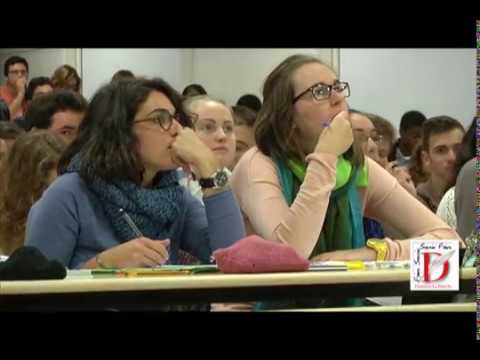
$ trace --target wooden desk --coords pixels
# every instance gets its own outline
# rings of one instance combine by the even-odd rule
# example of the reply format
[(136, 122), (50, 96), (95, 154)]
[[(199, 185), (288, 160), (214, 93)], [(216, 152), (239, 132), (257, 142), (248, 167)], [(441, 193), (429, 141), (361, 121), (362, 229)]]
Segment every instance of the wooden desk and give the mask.
[[(394, 270), (284, 273), (266, 274), (215, 274), (132, 278), (74, 279), (39, 281), (8, 281), (0, 282), (0, 310), (91, 310), (109, 308), (132, 309), (143, 309), (162, 304), (183, 303), (233, 302), (282, 299), (287, 298), (333, 298), (412, 295), (426, 293), (422, 292), (410, 293), (410, 270)], [(475, 268), (461, 269), (460, 293), (475, 293), (476, 287), (475, 281), (476, 273)], [(458, 292), (435, 292), (436, 295), (452, 296)]]

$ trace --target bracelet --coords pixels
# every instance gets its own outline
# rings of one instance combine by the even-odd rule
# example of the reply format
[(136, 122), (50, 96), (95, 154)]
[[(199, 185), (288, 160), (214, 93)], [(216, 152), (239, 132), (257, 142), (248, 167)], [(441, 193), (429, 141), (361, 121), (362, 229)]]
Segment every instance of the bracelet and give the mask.
[(373, 239), (368, 239), (366, 246), (376, 251), (376, 261), (385, 261), (386, 259), (387, 251), (388, 249), (385, 240), (372, 238)]

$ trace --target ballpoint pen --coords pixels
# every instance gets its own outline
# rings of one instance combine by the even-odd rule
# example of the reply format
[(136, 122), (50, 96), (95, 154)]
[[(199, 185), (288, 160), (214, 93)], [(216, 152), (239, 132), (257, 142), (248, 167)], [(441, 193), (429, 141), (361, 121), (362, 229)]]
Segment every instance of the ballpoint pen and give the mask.
[[(122, 217), (129, 226), (134, 233), (136, 237), (142, 237), (144, 236), (132, 219), (128, 214), (123, 208), (120, 208), (119, 211)], [(168, 257), (164, 265), (166, 265), (170, 263), (170, 262)], [(166, 248), (169, 254), (169, 246), (166, 247)]]

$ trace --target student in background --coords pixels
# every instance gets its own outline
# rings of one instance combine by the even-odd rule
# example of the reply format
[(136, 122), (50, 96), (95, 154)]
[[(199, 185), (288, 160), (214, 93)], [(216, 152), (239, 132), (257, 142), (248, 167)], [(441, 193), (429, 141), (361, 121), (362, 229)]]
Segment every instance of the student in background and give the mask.
[(53, 85), (51, 80), (47, 77), (36, 77), (31, 79), (27, 88), (26, 95), (26, 99), (28, 103), (30, 103), (39, 96), (49, 93), (53, 91)]
[[(373, 160), (380, 164), (381, 164), (381, 160), (377, 143), (379, 136), (376, 129), (371, 121), (364, 112), (361, 112), (351, 108), (349, 111), (353, 132), (354, 140), (360, 144), (363, 150), (365, 156), (369, 156)], [(363, 217), (363, 225), (365, 237), (366, 239), (375, 238), (384, 238), (385, 236), (383, 228), (379, 222), (373, 219), (367, 217)]]
[(303, 55), (295, 55), (286, 59), (269, 74), (264, 84), (263, 93), (264, 103), (258, 117), (255, 132), (257, 146), (246, 153), (236, 166), (232, 176), (232, 186), (244, 214), (248, 233), (255, 233), (266, 239), (289, 244), (302, 256), (309, 259), (330, 260), (390, 260), (409, 259), (410, 240), (392, 240), (387, 238), (365, 243), (362, 224), (362, 216), (370, 217), (382, 223), (387, 223), (409, 237), (435, 239), (459, 239), (458, 235), (405, 190), (387, 171), (370, 159), (364, 157), (361, 149), (353, 143), (352, 127), (347, 112), (348, 106), (345, 99), (350, 93), (348, 83), (340, 81), (332, 70), (316, 58)]
[(238, 105), (232, 107), (233, 115), (235, 126), (234, 128), (236, 141), (236, 153), (235, 158), (231, 167), (232, 170), (246, 151), (247, 151), (255, 145), (254, 125), (256, 118), (256, 113), (252, 110), (244, 106)]
[(377, 138), (376, 144), (377, 144), (380, 162), (383, 167), (386, 167), (388, 160), (388, 156), (391, 152), (396, 138), (395, 131), (394, 127), (389, 121), (378, 115), (370, 113), (364, 113), (370, 119), (376, 130)]
[(134, 73), (129, 70), (124, 70), (124, 69), (116, 72), (112, 77), (111, 82), (114, 82), (122, 80), (128, 80), (135, 79)]
[[(456, 184), (452, 184), (452, 187), (445, 193), (440, 202), (437, 209), (437, 215), (453, 228), (457, 230), (460, 236), (464, 239), (473, 231), (474, 218), (475, 206), (474, 208), (475, 196), (470, 196), (475, 187), (475, 176), (473, 173), (470, 179), (469, 176), (468, 166), (462, 171), (462, 167), (469, 161), (475, 157), (476, 153), (476, 120), (475, 117), (463, 138), (458, 152), (455, 167), (455, 174)], [(457, 226), (456, 203), (458, 206), (458, 211), (462, 213), (461, 220), (461, 226)], [(468, 213), (468, 210), (472, 210), (472, 216), (464, 216)], [(458, 196), (455, 194), (457, 189), (460, 191)], [(469, 227), (464, 225), (469, 222)], [(460, 172), (463, 176), (458, 176)]]
[[(194, 130), (198, 137), (213, 153), (217, 159), (220, 166), (229, 179), (231, 175), (230, 168), (232, 167), (235, 155), (235, 138), (233, 114), (231, 109), (222, 102), (204, 95), (187, 98), (182, 105), (185, 112), (190, 119)], [(203, 194), (201, 185), (199, 181), (195, 180), (195, 176), (192, 177), (194, 169), (185, 169), (187, 170), (182, 179), (181, 184), (187, 186), (191, 193), (202, 201)]]
[(427, 181), (417, 186), (417, 193), (419, 198), (429, 209), (435, 213), (439, 203), (447, 190), (455, 184), (457, 172), (456, 165), (457, 153), (461, 144), (465, 132), (461, 123), (457, 120), (447, 116), (432, 117), (424, 123), (423, 128), (422, 153), (421, 151), (422, 160), (430, 175)]
[(186, 97), (192, 97), (202, 95), (207, 95), (207, 93), (203, 86), (202, 86), (198, 84), (193, 84), (186, 86), (182, 93), (183, 96)]
[(58, 134), (69, 145), (77, 136), (79, 127), (82, 121), (88, 106), (87, 102), (81, 95), (70, 90), (60, 89), (36, 98), (32, 103), (26, 115), (25, 120), (28, 128), (39, 129), (47, 129)]
[(67, 64), (65, 64), (56, 69), (53, 74), (51, 79), (54, 89), (65, 89), (70, 90), (76, 93), (81, 93), (81, 79), (75, 68)]
[(26, 104), (25, 95), (27, 87), (29, 70), (29, 63), (22, 57), (16, 56), (12, 56), (5, 61), (4, 66), (4, 75), (7, 79), (5, 84), (0, 86), (0, 98), (6, 102), (9, 108), (10, 120), (12, 120), (23, 115), (26, 110)]
[(400, 137), (395, 143), (389, 156), (389, 161), (397, 161), (398, 166), (405, 166), (409, 163), (413, 150), (422, 140), (422, 126), (426, 119), (425, 115), (418, 111), (413, 110), (405, 113), (402, 117), (400, 123)]
[(41, 196), (44, 191), (53, 181), (56, 177), (56, 169), (58, 161), (65, 148), (65, 144), (58, 136), (47, 131), (37, 131), (24, 134), (18, 137), (7, 157), (0, 164), (0, 254), (9, 255), (24, 243), (26, 221), (28, 213), (31, 207)]
[[(176, 264), (178, 249), (188, 252), (208, 264), (213, 250), (230, 246), (245, 235), (241, 214), (232, 192), (228, 189), (228, 181), (219, 183), (212, 180), (222, 168), (214, 154), (198, 137), (192, 129), (182, 128), (177, 120), (182, 112), (181, 97), (169, 84), (160, 79), (139, 79), (107, 84), (99, 89), (92, 98), (78, 137), (68, 148), (59, 165), (61, 175), (32, 208), (27, 221), (26, 244), (37, 247), (49, 258), (58, 260), (69, 268), (122, 267), (151, 267), (163, 264), (168, 260)], [(176, 168), (180, 166), (196, 168), (198, 177), (215, 184), (204, 185), (204, 206), (178, 183)]]
[(399, 166), (396, 161), (390, 162), (386, 162), (386, 158), (380, 155), (380, 146), (383, 142), (383, 137), (379, 133), (373, 123), (367, 115), (367, 113), (357, 111), (353, 109), (350, 109), (350, 120), (351, 120), (354, 137), (362, 146), (365, 155), (369, 157), (387, 170), (390, 174), (394, 176), (401, 185), (410, 193), (414, 196), (416, 196), (416, 190), (410, 175), (405, 167)]
[[(31, 79), (27, 88), (25, 97), (26, 101), (26, 109), (27, 113), (30, 106), (32, 101), (39, 96), (49, 93), (53, 91), (53, 86), (51, 80), (47, 77), (36, 77)], [(23, 116), (19, 117), (14, 120), (17, 125), (22, 128), (26, 130), (30, 129), (28, 122), (27, 123), (26, 119), (24, 114)]]
[(465, 238), (475, 231), (475, 215), (478, 211), (478, 202), (476, 203), (478, 196), (476, 187), (478, 179), (476, 172), (478, 168), (478, 163), (476, 158), (477, 152), (477, 141), (476, 134), (478, 123), (478, 116), (472, 122), (463, 140), (457, 160), (457, 168), (459, 172), (455, 188), (455, 210), (457, 217), (457, 230), (461, 237)]
[(262, 102), (261, 102), (260, 98), (255, 95), (251, 94), (245, 94), (239, 98), (236, 105), (240, 106), (244, 106), (249, 108), (257, 113), (259, 112), (262, 106)]

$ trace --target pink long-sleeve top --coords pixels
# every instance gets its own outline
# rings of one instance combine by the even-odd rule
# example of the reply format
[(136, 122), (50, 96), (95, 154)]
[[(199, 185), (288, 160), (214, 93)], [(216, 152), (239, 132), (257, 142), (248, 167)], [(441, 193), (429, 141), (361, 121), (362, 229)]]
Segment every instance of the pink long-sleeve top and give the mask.
[[(313, 153), (307, 156), (308, 165), (305, 178), (292, 205), (289, 207), (284, 197), (274, 162), (255, 147), (246, 152), (235, 168), (231, 181), (232, 187), (241, 207), (245, 221), (247, 234), (257, 234), (264, 238), (288, 244), (304, 257), (309, 258), (318, 238), (323, 225), (330, 195), (335, 186), (336, 178), (336, 156), (325, 153)], [(370, 158), (366, 158), (368, 173), (368, 188), (359, 188), (363, 212), (365, 216), (390, 225), (405, 235), (406, 239), (398, 240), (386, 239), (388, 247), (387, 260), (405, 260), (410, 258), (410, 239), (457, 239), (463, 243), (458, 234), (401, 186), (395, 178)]]

